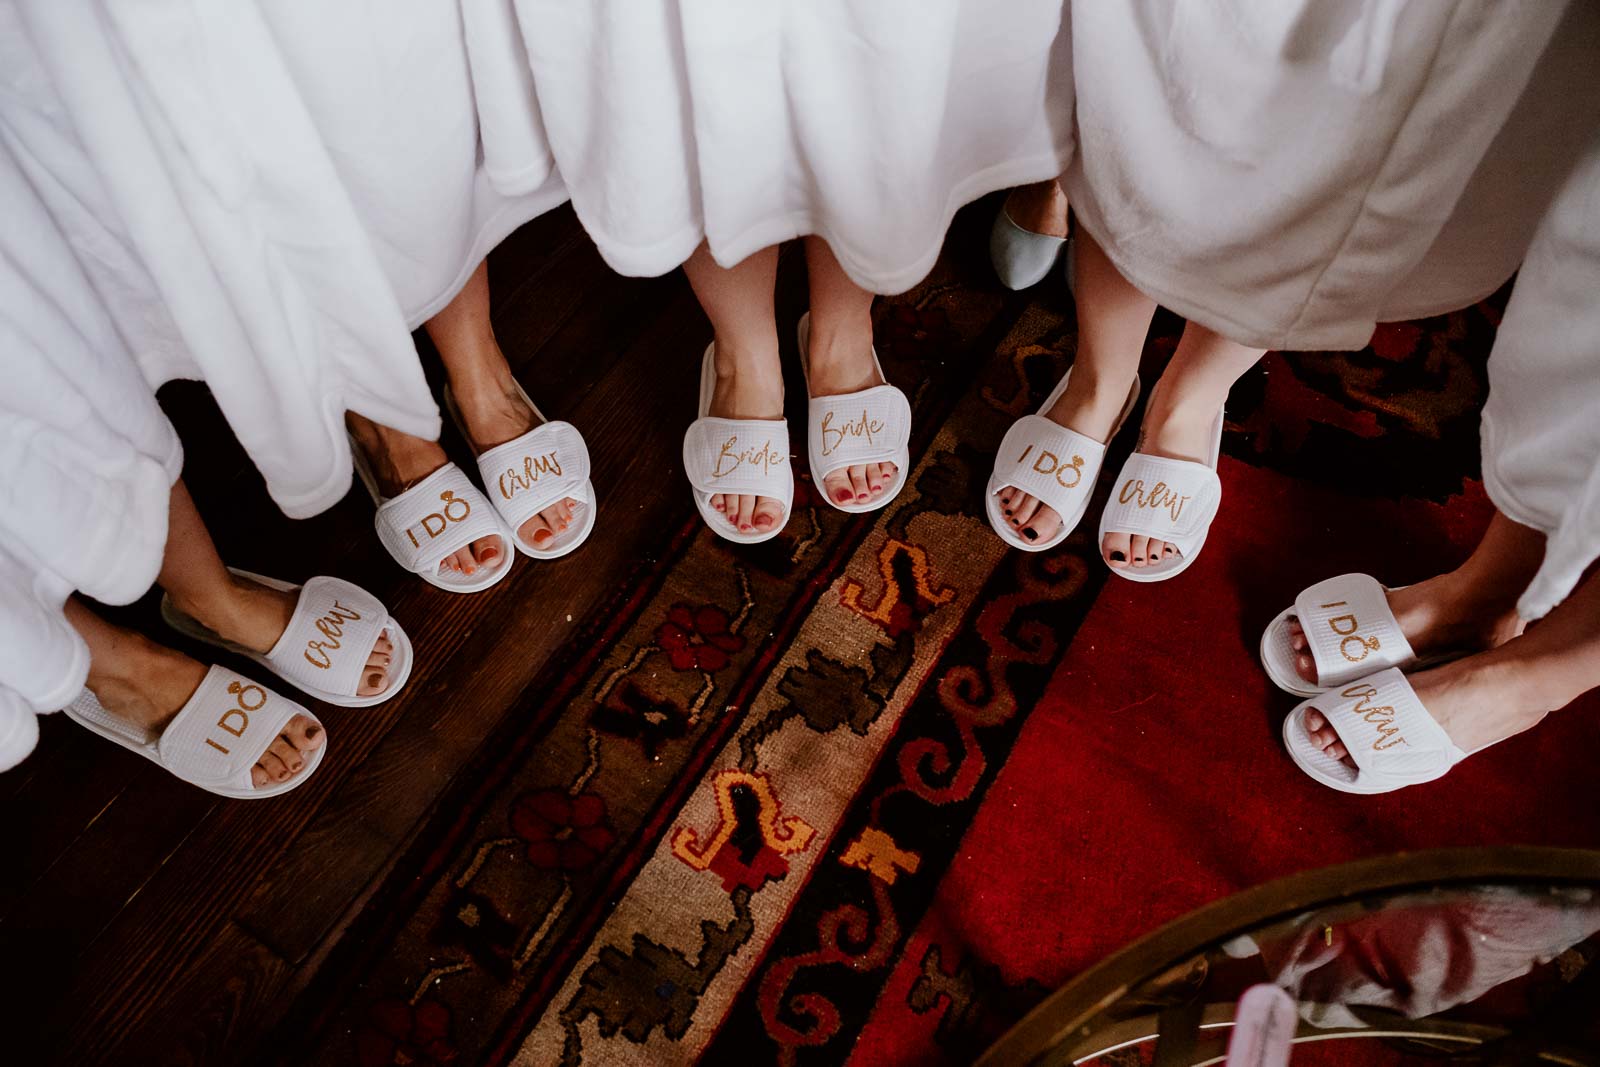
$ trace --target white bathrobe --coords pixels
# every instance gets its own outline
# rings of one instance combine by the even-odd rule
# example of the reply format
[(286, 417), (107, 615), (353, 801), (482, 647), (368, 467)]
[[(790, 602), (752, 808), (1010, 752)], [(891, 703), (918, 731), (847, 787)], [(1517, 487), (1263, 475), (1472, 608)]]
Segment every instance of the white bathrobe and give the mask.
[(0, 543), (0, 768), (16, 761), (33, 743), (32, 710), (58, 708), (84, 681), (88, 654), (59, 611), (72, 588), (114, 603), (136, 599), (155, 579), (165, 538), (167, 490), (182, 456), (152, 397), (154, 388), (173, 378), (203, 378), (286, 514), (310, 515), (341, 499), (351, 483), (351, 458), (342, 420), (347, 409), (417, 436), (437, 437), (439, 416), (418, 364), (409, 331), (447, 302), (494, 243), (565, 196), (549, 160), (536, 159), (537, 127), (499, 131), (522, 150), (523, 170), (489, 177), (480, 153), (465, 35), (455, 5), (427, 0), (388, 3), (380, 16), (364, 5), (282, 0), (263, 5), (239, 0), (0, 0), (0, 131), (5, 185), (0, 328), (13, 341), (0, 348), (4, 386)]
[(1519, 273), (1489, 361), (1489, 395), (1482, 421), (1483, 472), (1489, 497), (1508, 518), (1547, 533), (1546, 553), (1537, 575), (1519, 601), (1519, 614), (1526, 619), (1539, 619), (1570, 593), (1585, 571), (1600, 557), (1600, 137), (1595, 138), (1543, 221)]
[(1513, 272), (1560, 182), (1600, 119), (1600, 5), (1584, 0), (1070, 0), (1078, 148), (1064, 179), (1077, 219), (1130, 281), (1162, 304), (1241, 343), (1268, 348), (1360, 349), (1377, 322), (1426, 316), (1465, 306), (1497, 289)]
[[(504, 79), (509, 96), (479, 95), (479, 110), (499, 116), (536, 107), (577, 213), (609, 264), (629, 275), (658, 275), (681, 264), (704, 238), (717, 262), (729, 267), (762, 248), (807, 233), (825, 237), (849, 276), (866, 288), (887, 293), (909, 289), (932, 267), (955, 209), (992, 190), (1053, 177), (1070, 153), (1071, 77), (1060, 0), (818, 0), (514, 0), (538, 102)], [(486, 118), (486, 151), (495, 144)]]

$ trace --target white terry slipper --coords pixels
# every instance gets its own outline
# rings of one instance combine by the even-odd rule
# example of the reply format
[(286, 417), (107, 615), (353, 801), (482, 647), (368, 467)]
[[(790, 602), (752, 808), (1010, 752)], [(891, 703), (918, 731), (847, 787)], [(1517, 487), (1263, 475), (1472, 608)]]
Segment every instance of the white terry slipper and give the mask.
[(1013, 222), (1002, 203), (991, 229), (990, 250), (992, 264), (1003, 285), (1012, 290), (1026, 289), (1036, 284), (1047, 276), (1067, 244), (1067, 238), (1041, 234), (1026, 229)]
[(302, 784), (317, 770), (327, 751), (326, 742), (306, 755), (307, 765), (287, 781), (256, 789), (251, 782), (251, 769), (297, 713), (317, 722), (307, 709), (225, 668), (212, 665), (199, 687), (159, 735), (109, 713), (86, 688), (63, 713), (89, 730), (155, 762), (179, 778), (213, 793), (236, 799), (256, 799), (279, 795)]
[[(586, 444), (576, 427), (566, 421), (548, 421), (518, 382), (518, 392), (542, 424), (524, 434), (478, 455), (478, 466), (487, 497), (509, 531), (518, 551), (534, 559), (556, 559), (573, 551), (587, 539), (595, 523), (596, 501), (590, 476), (591, 464)], [(533, 516), (568, 497), (574, 501), (572, 525), (541, 546), (526, 544), (516, 532)], [(464, 439), (472, 441), (448, 387), (445, 393), (446, 405)]]
[(1220, 457), (1224, 412), (1219, 409), (1214, 425), (1210, 452), (1206, 464), (1136, 452), (1125, 461), (1099, 522), (1099, 542), (1110, 532), (1153, 537), (1176, 546), (1179, 554), (1153, 566), (1110, 568), (1113, 574), (1141, 583), (1166, 580), (1184, 571), (1199, 554), (1220, 504), (1221, 486), (1216, 470)]
[[(816, 490), (826, 497), (823, 481), (827, 475), (850, 466), (887, 462), (894, 463), (898, 469), (893, 486), (871, 501), (842, 504), (829, 498), (828, 504), (846, 513), (863, 513), (881, 509), (897, 496), (905, 484), (910, 465), (909, 446), (911, 411), (909, 401), (901, 389), (887, 383), (874, 349), (872, 357), (880, 378), (885, 378), (885, 384), (846, 394), (808, 398), (808, 464)], [(808, 385), (809, 317), (809, 311), (799, 319), (798, 338), (801, 366)]]
[[(161, 599), (161, 614), (169, 626), (191, 638), (249, 658), (316, 699), (346, 708), (370, 707), (394, 697), (406, 683), (413, 664), (412, 647), (406, 634), (376, 597), (352, 583), (328, 576), (313, 577), (301, 586), (230, 567), (232, 573), (276, 590), (300, 594), (289, 624), (271, 650), (263, 654), (228, 641), (176, 608), (167, 595)], [(370, 651), (380, 635), (387, 636), (393, 646), (385, 690), (367, 697), (356, 696)]]
[[(794, 487), (789, 448), (787, 420), (727, 419), (708, 415), (716, 383), (714, 343), (706, 348), (702, 364), (698, 417), (686, 431), (683, 447), (684, 470), (691, 484), (697, 507), (710, 528), (721, 537), (741, 544), (756, 544), (777, 536), (789, 519)], [(710, 505), (710, 497), (716, 494), (763, 496), (781, 501), (782, 519), (766, 531), (740, 532)]]
[[(352, 437), (351, 444), (356, 470), (377, 507), (374, 523), (380, 542), (401, 567), (420, 576), (432, 585), (451, 592), (470, 593), (489, 588), (507, 576), (514, 557), (509, 545), (517, 539), (503, 526), (492, 506), (455, 463), (449, 462), (394, 498), (385, 499), (370, 467), (357, 442)], [(498, 536), (504, 543), (500, 558), (471, 576), (454, 572), (440, 573), (440, 562), (479, 539)]]
[[(1331, 788), (1347, 793), (1375, 794), (1436, 780), (1469, 755), (1456, 746), (1424, 707), (1402, 671), (1389, 668), (1301, 703), (1288, 715), (1283, 726), (1283, 738), (1292, 761), (1311, 778)], [(1307, 733), (1304, 721), (1306, 711), (1315, 705), (1344, 744), (1356, 766), (1355, 770), (1317, 747)]]
[[(1370, 575), (1351, 573), (1321, 581), (1300, 592), (1293, 605), (1278, 613), (1263, 633), (1260, 645), (1260, 659), (1269, 677), (1282, 690), (1303, 697), (1313, 696), (1389, 666), (1413, 669), (1426, 665), (1419, 662), (1388, 605), (1385, 588)], [(1309, 683), (1295, 670), (1295, 653), (1288, 628), (1291, 617), (1300, 620), (1319, 679), (1316, 684)]]
[[(1001, 442), (986, 492), (985, 507), (990, 525), (1005, 543), (1022, 551), (1039, 552), (1056, 547), (1068, 537), (1081, 519), (1098, 478), (1109, 441), (1117, 435), (1137, 402), (1141, 386), (1136, 375), (1124, 406), (1105, 444), (1056, 423), (1045, 416), (1066, 390), (1071, 373), (1070, 367), (1037, 412), (1014, 422)], [(1047, 541), (1027, 541), (1006, 519), (997, 495), (1008, 486), (1026, 492), (1056, 511), (1061, 518), (1061, 528)]]

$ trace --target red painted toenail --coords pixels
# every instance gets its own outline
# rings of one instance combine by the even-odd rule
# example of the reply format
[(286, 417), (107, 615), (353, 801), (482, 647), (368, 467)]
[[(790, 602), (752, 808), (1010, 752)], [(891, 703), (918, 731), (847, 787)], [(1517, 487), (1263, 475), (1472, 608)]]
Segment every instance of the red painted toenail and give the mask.
[(845, 489), (840, 489), (835, 494), (835, 500), (841, 503), (846, 503), (850, 501), (852, 496), (849, 490)]
[(534, 542), (540, 544), (551, 539), (554, 535), (547, 529), (539, 529), (533, 535)]

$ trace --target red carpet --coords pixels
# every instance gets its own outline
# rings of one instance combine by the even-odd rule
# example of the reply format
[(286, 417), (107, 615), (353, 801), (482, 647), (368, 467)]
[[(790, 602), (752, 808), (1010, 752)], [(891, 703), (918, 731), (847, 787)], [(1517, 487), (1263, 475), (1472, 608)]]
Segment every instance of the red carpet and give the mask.
[[(1173, 583), (1140, 586), (1108, 576), (1092, 544), (1093, 522), (1053, 553), (1008, 553), (982, 520), (982, 490), (1005, 427), (1035, 406), (1071, 360), (1075, 335), (1070, 300), (1049, 284), (1019, 298), (1000, 293), (983, 259), (989, 204), (964, 213), (933, 276), (877, 309), (877, 341), (890, 379), (914, 384), (914, 467), (892, 507), (860, 518), (831, 511), (802, 483), (784, 536), (754, 549), (730, 548), (692, 520), (671, 531), (593, 616), (440, 807), (277, 1033), (278, 1063), (389, 1067), (395, 1064), (922, 1064), (966, 1061), (1063, 981), (1165, 921), (1227, 894), (1297, 870), (1405, 848), (1504, 842), (1600, 846), (1600, 807), (1594, 801), (1596, 699), (1462, 765), (1441, 782), (1380, 799), (1341, 796), (1305, 780), (1283, 753), (1277, 725), (1293, 701), (1271, 688), (1255, 659), (1260, 628), (1305, 584), (1353, 568), (1408, 583), (1454, 565), (1473, 544), (1489, 513), (1475, 482), (1477, 413), (1498, 301), (1434, 320), (1384, 328), (1363, 353), (1270, 354), (1230, 398), (1222, 513), (1197, 564)], [(1168, 321), (1146, 354), (1148, 382), (1173, 344)]]
[[(1300, 484), (1268, 471), (1229, 462), (1222, 473), (1228, 500), (1201, 560), (1160, 595), (1116, 580), (1104, 588), (989, 792), (926, 916), (909, 940), (850, 1058), (860, 1064), (959, 1062), (1003, 1030), (1026, 1004), (1018, 989), (1050, 990), (1117, 948), (1206, 902), (1296, 871), (1405, 849), (1480, 844), (1536, 844), (1600, 847), (1600, 807), (1595, 801), (1592, 767), (1598, 755), (1595, 696), (1459, 767), (1439, 783), (1377, 798), (1350, 797), (1310, 784), (1282, 754), (1278, 725), (1296, 701), (1273, 688), (1254, 660), (1260, 629), (1308, 580), (1386, 560), (1380, 578), (1404, 584), (1454, 564), (1474, 543), (1489, 510), (1478, 496), (1446, 504), (1360, 500)], [(999, 1009), (946, 1003), (918, 1012), (911, 995), (932, 950), (946, 974), (984, 973)], [(956, 1008), (967, 1009), (958, 1026), (950, 1026)]]

